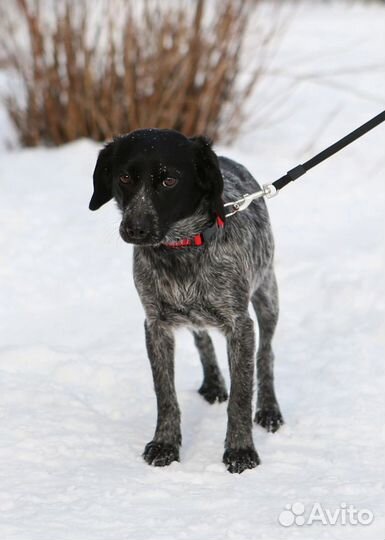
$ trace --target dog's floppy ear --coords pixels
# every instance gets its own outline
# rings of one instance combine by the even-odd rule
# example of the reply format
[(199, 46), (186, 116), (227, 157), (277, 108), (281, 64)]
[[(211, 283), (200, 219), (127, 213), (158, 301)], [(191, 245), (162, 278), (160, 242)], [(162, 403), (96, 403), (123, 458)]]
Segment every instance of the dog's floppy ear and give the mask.
[(99, 153), (96, 165), (94, 170), (93, 177), (94, 191), (89, 204), (89, 210), (96, 210), (109, 201), (112, 197), (112, 161), (113, 141), (104, 147)]
[(225, 222), (225, 211), (222, 198), (223, 188), (223, 180), (217, 156), (212, 149), (212, 142), (206, 137), (200, 136), (190, 138), (194, 148), (195, 160), (198, 181), (200, 186), (207, 194), (210, 206), (210, 210), (214, 216), (218, 216)]

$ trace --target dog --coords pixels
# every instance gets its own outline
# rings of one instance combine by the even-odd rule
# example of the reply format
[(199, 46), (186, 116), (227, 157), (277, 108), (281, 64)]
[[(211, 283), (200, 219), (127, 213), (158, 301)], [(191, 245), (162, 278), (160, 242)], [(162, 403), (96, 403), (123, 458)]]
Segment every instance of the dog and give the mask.
[(95, 210), (114, 198), (122, 216), (119, 232), (124, 241), (134, 245), (134, 282), (145, 311), (145, 336), (157, 400), (157, 420), (154, 438), (144, 447), (144, 461), (155, 466), (165, 466), (179, 459), (181, 440), (180, 413), (174, 383), (174, 329), (185, 326), (191, 329), (203, 368), (204, 377), (199, 392), (209, 403), (226, 401), (228, 396), (224, 380), (217, 362), (212, 341), (207, 331), (211, 326), (217, 329), (226, 337), (231, 384), (228, 405), (228, 419), (223, 461), (230, 473), (240, 473), (261, 463), (252, 438), (252, 409), (255, 351), (255, 337), (253, 323), (248, 310), (250, 301), (256, 313), (259, 329), (259, 345), (256, 356), (258, 396), (254, 421), (273, 433), (284, 423), (274, 388), (272, 340), (277, 322), (279, 308), (277, 286), (273, 265), (274, 241), (266, 205), (263, 199), (256, 200), (245, 210), (226, 219), (224, 201), (235, 201), (245, 194), (259, 190), (257, 182), (243, 166), (225, 157), (217, 157), (208, 138), (201, 136), (189, 138), (176, 131), (165, 129), (141, 129), (118, 137), (104, 146), (98, 156), (93, 176), (94, 189), (89, 208)]

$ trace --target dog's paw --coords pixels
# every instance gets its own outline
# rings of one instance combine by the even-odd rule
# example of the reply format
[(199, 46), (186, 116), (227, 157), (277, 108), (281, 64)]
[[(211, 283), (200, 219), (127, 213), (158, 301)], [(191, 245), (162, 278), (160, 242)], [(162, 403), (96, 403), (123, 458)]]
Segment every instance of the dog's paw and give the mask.
[(262, 408), (257, 410), (255, 416), (254, 421), (269, 432), (275, 433), (284, 423), (284, 420), (280, 411), (279, 408)]
[(260, 459), (257, 453), (254, 448), (231, 449), (229, 448), (225, 450), (223, 457), (223, 462), (226, 466), (228, 471), (231, 473), (237, 473), (239, 474), (248, 469), (252, 469), (256, 467), (260, 464)]
[(215, 403), (216, 401), (221, 402), (225, 402), (228, 398), (228, 394), (226, 388), (223, 383), (217, 382), (203, 382), (201, 386), (198, 391), (200, 395), (202, 395), (205, 400), (211, 404)]
[(151, 465), (161, 467), (169, 465), (174, 461), (179, 461), (179, 448), (175, 445), (154, 441), (150, 441), (146, 446), (143, 453), (143, 457), (146, 462)]

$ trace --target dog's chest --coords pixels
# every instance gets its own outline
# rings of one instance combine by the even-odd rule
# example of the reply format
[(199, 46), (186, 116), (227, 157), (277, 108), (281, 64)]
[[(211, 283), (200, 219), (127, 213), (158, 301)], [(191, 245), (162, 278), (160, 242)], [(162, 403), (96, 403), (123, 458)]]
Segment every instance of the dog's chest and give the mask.
[(223, 289), (224, 283), (213, 268), (208, 265), (200, 265), (196, 263), (189, 264), (176, 264), (168, 266), (156, 265), (147, 266), (146, 276), (142, 275), (136, 275), (137, 287), (147, 314), (155, 318), (164, 320), (176, 325), (184, 325), (194, 327), (203, 327), (208, 326), (223, 327), (229, 324), (228, 318), (232, 318), (230, 312), (224, 308), (227, 294)]
[(155, 272), (155, 282), (158, 287), (157, 294), (161, 301), (166, 302), (171, 305), (187, 307), (202, 302), (202, 286), (204, 285), (201, 278), (196, 276), (190, 276), (187, 272), (183, 275), (180, 273), (171, 276), (166, 273)]
[(202, 272), (198, 273), (189, 271), (182, 272), (178, 272), (171, 275), (167, 273), (158, 273), (156, 278), (157, 294), (159, 305), (162, 315), (173, 319), (173, 321), (185, 324), (199, 325), (216, 324), (213, 318), (213, 305), (215, 305), (215, 297), (209, 289), (209, 285), (211, 281), (209, 272)]

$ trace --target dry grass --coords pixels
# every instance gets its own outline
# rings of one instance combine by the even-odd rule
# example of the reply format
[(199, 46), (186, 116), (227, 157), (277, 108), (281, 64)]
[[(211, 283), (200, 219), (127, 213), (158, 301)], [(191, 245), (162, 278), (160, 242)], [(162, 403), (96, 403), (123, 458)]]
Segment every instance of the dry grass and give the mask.
[[(28, 146), (43, 144), (56, 145), (82, 137), (102, 141), (118, 134), (145, 127), (174, 128), (188, 135), (204, 133), (215, 140), (230, 140), (241, 126), (245, 103), (262, 72), (258, 61), (240, 85), (241, 61), (248, 20), (254, 15), (258, 2), (254, 0), (174, 0), (168, 3), (157, 0), (112, 0), (108, 2), (90, 2), (86, 0), (63, 0), (51, 3), (52, 9), (47, 10), (47, 0), (16, 0), (0, 6), (0, 41), (3, 63), (16, 74), (15, 88), (22, 88), (20, 95), (10, 94), (5, 97), (7, 109), (18, 130), (21, 143)], [(101, 8), (95, 25), (94, 7)]]

